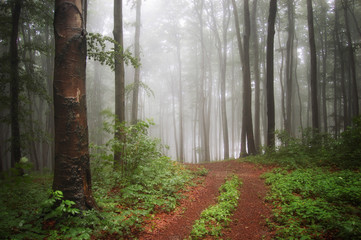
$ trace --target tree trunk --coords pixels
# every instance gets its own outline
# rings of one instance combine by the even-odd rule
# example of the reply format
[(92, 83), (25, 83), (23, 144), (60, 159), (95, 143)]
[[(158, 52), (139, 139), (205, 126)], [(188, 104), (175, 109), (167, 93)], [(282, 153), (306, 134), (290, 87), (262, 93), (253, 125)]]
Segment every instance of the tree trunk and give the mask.
[(200, 26), (199, 31), (200, 36), (201, 52), (201, 75), (200, 82), (201, 80), (200, 91), (200, 106), (201, 104), (200, 111), (200, 120), (199, 129), (202, 134), (202, 147), (201, 152), (204, 152), (202, 161), (206, 162), (210, 162), (209, 141), (209, 136), (207, 124), (207, 109), (205, 87), (206, 83), (205, 70), (206, 72), (205, 65), (205, 58), (206, 52), (205, 54), (204, 33), (203, 12), (204, 4), (204, 0), (195, 0), (194, 3), (196, 11)]
[[(236, 34), (237, 38), (238, 48), (240, 59), (241, 65), (243, 69), (244, 67), (244, 50), (241, 36), (240, 31), (240, 26), (239, 22), (237, 6), (235, 0), (232, 0), (233, 13), (235, 21)], [(245, 126), (243, 123), (243, 112), (242, 114), (242, 118), (241, 137), (241, 151), (240, 155), (242, 156), (247, 155), (246, 146), (246, 134)]]
[[(286, 126), (286, 116), (285, 99), (284, 80), (284, 78), (282, 77), (287, 76), (283, 74), (284, 68), (284, 48), (282, 47), (281, 40), (281, 36), (280, 38), (281, 32), (281, 24), (279, 20), (278, 29), (278, 34), (277, 34), (279, 46), (281, 54), (281, 65), (279, 70), (279, 74), (281, 90), (281, 104), (282, 120), (284, 121), (281, 121), (281, 129)], [(283, 122), (283, 126), (282, 124)]]
[(351, 99), (351, 106), (352, 112), (351, 110), (352, 115), (350, 116), (354, 117), (359, 115), (358, 91), (357, 86), (357, 79), (354, 52), (352, 40), (349, 23), (348, 14), (348, 1), (343, 1), (343, 6), (345, 22), (346, 27), (347, 47), (349, 56), (349, 60), (351, 76), (351, 82), (350, 86), (352, 86), (352, 93), (350, 97)]
[(55, 43), (54, 95), (55, 149), (55, 164), (53, 189), (62, 191), (65, 199), (71, 200), (76, 203), (75, 207), (82, 209), (91, 209), (97, 206), (92, 196), (90, 164), (89, 160), (88, 137), (88, 131), (86, 109), (86, 91), (85, 87), (86, 57), (86, 33), (82, 9), (82, 0), (69, 1), (61, 0), (55, 0), (55, 7), (54, 25)]
[[(139, 92), (140, 76), (140, 66), (139, 66), (135, 68), (134, 83), (133, 97), (132, 108), (132, 122), (134, 125), (137, 121), (138, 117), (138, 96)], [(135, 32), (134, 51), (135, 57), (139, 62), (140, 60), (140, 37), (141, 17), (141, 8), (142, 0), (137, 0), (136, 5), (136, 27)]]
[[(10, 42), (10, 48), (11, 70), (10, 94), (11, 104), (11, 167), (14, 168), (16, 163), (20, 162), (21, 154), (20, 128), (19, 125), (19, 87), (20, 83), (19, 76), (19, 67), (18, 44), (19, 22), (22, 4), (23, 0), (16, 0), (12, 7), (12, 28)], [(20, 174), (23, 172), (20, 170)]]
[(259, 48), (258, 39), (257, 18), (257, 5), (258, 1), (254, 0), (253, 2), (252, 15), (252, 23), (251, 27), (253, 31), (252, 31), (251, 35), (253, 44), (254, 55), (254, 59), (253, 66), (254, 70), (255, 94), (255, 132), (254, 131), (255, 144), (256, 150), (259, 151), (261, 146), (260, 127), (260, 72), (259, 67), (260, 63), (259, 58)]
[(223, 7), (222, 34), (222, 41), (217, 28), (217, 23), (213, 9), (213, 5), (211, 5), (212, 16), (213, 24), (213, 31), (215, 35), (217, 45), (216, 47), (218, 51), (218, 55), (220, 70), (220, 86), (221, 90), (220, 95), (221, 96), (220, 103), (220, 112), (222, 125), (223, 135), (224, 160), (229, 158), (229, 146), (228, 125), (226, 109), (226, 81), (227, 59), (227, 34), (229, 23), (230, 18), (229, 11), (229, 2), (224, 0), (222, 2)]
[[(120, 45), (115, 45), (114, 48), (116, 53), (115, 58), (115, 114), (119, 123), (123, 123), (125, 120), (125, 85), (124, 70), (123, 49), (123, 33), (122, 0), (114, 0), (114, 31), (113, 29), (114, 40)], [(124, 149), (120, 149), (114, 153), (114, 169), (124, 171), (124, 162), (122, 156)], [(115, 138), (119, 140), (120, 142), (124, 142), (124, 136), (118, 128), (115, 133)]]
[(343, 119), (344, 119), (343, 123), (344, 131), (346, 130), (350, 123), (350, 119), (348, 117), (348, 97), (346, 91), (345, 69), (344, 59), (343, 48), (339, 35), (339, 7), (337, 3), (335, 5), (335, 36), (337, 45), (337, 51), (339, 55), (341, 79), (341, 90), (343, 102)]
[(317, 78), (317, 62), (316, 49), (314, 31), (313, 17), (313, 13), (312, 0), (307, 0), (307, 7), (308, 29), (309, 34), (310, 56), (310, 67), (311, 75), (310, 79), (311, 91), (311, 95), (312, 123), (312, 127), (316, 132), (319, 131), (318, 105)]
[(183, 119), (183, 89), (182, 84), (183, 86), (182, 80), (183, 82), (182, 75), (182, 71), (181, 52), (180, 39), (178, 39), (177, 42), (177, 50), (178, 70), (178, 76), (179, 86), (178, 90), (179, 98), (179, 161), (183, 163), (185, 161), (184, 156), (184, 135), (183, 126), (184, 128)]
[(294, 46), (294, 34), (295, 29), (294, 22), (294, 9), (293, 0), (288, 0), (287, 4), (288, 22), (288, 37), (286, 51), (287, 49), (286, 56), (285, 78), (286, 82), (286, 114), (285, 129), (290, 135), (292, 132), (292, 109), (293, 77), (293, 62), (294, 58), (293, 56), (294, 50), (293, 52)]
[(267, 82), (266, 86), (267, 90), (267, 114), (268, 124), (267, 129), (268, 127), (267, 134), (267, 146), (272, 149), (276, 148), (275, 147), (275, 117), (274, 94), (274, 60), (273, 62), (274, 54), (274, 42), (275, 28), (274, 28), (277, 11), (277, 0), (271, 0), (270, 3), (268, 23), (267, 46)]
[(243, 108), (242, 125), (245, 126), (241, 128), (246, 131), (247, 142), (247, 146), (248, 154), (252, 155), (256, 154), (256, 150), (254, 140), (253, 130), (252, 113), (252, 107), (251, 109), (252, 101), (251, 78), (250, 70), (249, 57), (249, 50), (250, 28), (250, 21), (249, 4), (249, 0), (244, 0), (244, 11), (245, 25), (244, 42), (243, 40), (244, 48), (244, 55), (243, 78)]

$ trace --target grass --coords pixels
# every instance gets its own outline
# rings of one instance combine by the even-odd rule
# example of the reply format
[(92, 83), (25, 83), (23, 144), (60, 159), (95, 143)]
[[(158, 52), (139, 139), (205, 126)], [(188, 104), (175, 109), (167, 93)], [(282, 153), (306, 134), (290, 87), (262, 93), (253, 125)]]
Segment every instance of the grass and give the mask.
[(242, 181), (235, 175), (232, 175), (219, 189), (220, 193), (217, 204), (213, 205), (202, 211), (200, 218), (194, 224), (190, 235), (190, 239), (202, 239), (208, 236), (220, 237), (222, 229), (230, 224), (232, 214), (237, 206), (240, 195), (239, 189), (242, 185)]

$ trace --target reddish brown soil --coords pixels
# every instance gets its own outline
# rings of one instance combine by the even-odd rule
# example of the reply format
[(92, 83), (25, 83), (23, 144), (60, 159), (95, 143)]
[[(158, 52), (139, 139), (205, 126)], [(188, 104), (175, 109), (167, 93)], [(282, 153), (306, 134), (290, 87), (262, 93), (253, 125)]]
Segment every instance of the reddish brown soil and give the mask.
[(195, 220), (199, 218), (201, 212), (210, 205), (214, 204), (219, 194), (218, 189), (224, 182), (227, 175), (234, 173), (238, 175), (242, 178), (243, 184), (238, 207), (235, 212), (230, 225), (224, 232), (223, 239), (245, 240), (258, 239), (270, 239), (270, 235), (265, 224), (265, 218), (270, 217), (270, 209), (264, 204), (264, 198), (267, 190), (263, 181), (259, 178), (261, 174), (271, 169), (262, 167), (249, 163), (243, 163), (235, 161), (229, 161), (225, 162), (219, 162), (200, 165), (194, 165), (191, 167), (203, 166), (209, 170), (208, 174), (205, 178), (203, 183), (186, 191), (186, 198), (180, 201), (180, 205), (174, 212), (157, 214), (155, 218), (146, 225), (146, 229), (139, 237), (140, 240), (182, 240), (188, 238)]

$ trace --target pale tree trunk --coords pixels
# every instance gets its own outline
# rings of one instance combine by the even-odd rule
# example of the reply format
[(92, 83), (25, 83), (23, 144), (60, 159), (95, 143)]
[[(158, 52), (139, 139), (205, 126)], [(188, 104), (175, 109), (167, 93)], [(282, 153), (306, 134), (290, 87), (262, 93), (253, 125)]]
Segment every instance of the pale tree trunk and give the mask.
[[(295, 60), (295, 81), (297, 89), (298, 98), (299, 108), (299, 115), (300, 127), (302, 131), (303, 129), (302, 112), (302, 104), (300, 92), (300, 88), (299, 84), (297, 71), (298, 63), (298, 57), (296, 57)], [(298, 41), (296, 36), (295, 34), (296, 40), (296, 44), (295, 48), (297, 52), (298, 45)]]
[[(200, 36), (201, 50), (201, 75), (200, 82), (201, 80), (200, 93), (200, 106), (201, 104), (200, 111), (200, 125), (199, 129), (202, 134), (202, 152), (204, 152), (204, 156), (201, 161), (210, 162), (209, 141), (209, 131), (207, 127), (207, 109), (205, 88), (206, 84), (205, 71), (206, 71), (205, 66), (205, 58), (206, 52), (205, 54), (204, 33), (203, 12), (204, 4), (204, 0), (194, 0), (194, 3), (196, 11), (200, 26), (199, 32)], [(210, 120), (208, 118), (208, 123)]]
[(228, 125), (226, 109), (226, 87), (227, 53), (227, 34), (229, 23), (230, 18), (229, 9), (229, 2), (226, 0), (222, 1), (223, 8), (222, 35), (222, 40), (217, 28), (217, 23), (213, 7), (211, 3), (212, 18), (213, 22), (213, 26), (212, 28), (216, 38), (216, 43), (217, 43), (216, 47), (218, 51), (218, 55), (220, 70), (220, 86), (221, 90), (220, 95), (221, 95), (220, 104), (221, 115), (223, 135), (224, 159), (229, 159), (229, 144), (228, 129)]
[(311, 90), (311, 99), (312, 119), (312, 127), (316, 132), (319, 131), (318, 105), (317, 78), (317, 62), (316, 49), (314, 32), (313, 13), (312, 0), (307, 0), (307, 7), (308, 29), (309, 34), (310, 54), (310, 68), (311, 76), (310, 80)]
[(81, 0), (68, 1), (64, 0), (55, 0), (55, 7), (54, 25), (55, 43), (54, 95), (55, 149), (55, 164), (53, 189), (62, 191), (64, 195), (64, 199), (72, 200), (76, 203), (75, 207), (82, 209), (90, 209), (96, 207), (92, 194), (88, 142), (88, 131), (86, 109), (86, 91), (85, 87), (86, 59), (86, 32)]
[[(132, 106), (132, 123), (134, 124), (137, 122), (138, 118), (138, 96), (139, 92), (140, 76), (140, 66), (139, 66), (135, 68), (134, 83), (133, 97)], [(136, 5), (136, 23), (135, 34), (134, 51), (135, 57), (139, 62), (140, 60), (140, 37), (141, 17), (141, 8), (142, 0), (137, 0)]]
[(276, 148), (275, 147), (275, 123), (274, 88), (274, 60), (273, 62), (274, 55), (274, 42), (275, 28), (274, 28), (277, 11), (277, 0), (270, 0), (269, 16), (268, 21), (267, 47), (267, 82), (266, 86), (267, 90), (267, 117), (268, 121), (267, 132), (267, 146), (272, 149)]
[(178, 140), (177, 133), (176, 115), (175, 99), (175, 95), (173, 79), (171, 79), (172, 84), (171, 88), (172, 86), (172, 114), (173, 122), (174, 136), (176, 151), (176, 157), (178, 161), (180, 159), (179, 150)]
[[(286, 116), (285, 99), (284, 80), (284, 58), (284, 48), (282, 48), (281, 41), (281, 36), (280, 38), (281, 31), (280, 22), (279, 20), (278, 28), (278, 32), (277, 37), (278, 35), (278, 41), (281, 54), (281, 64), (279, 72), (280, 79), (281, 93), (281, 104), (282, 120), (284, 121), (281, 121), (281, 129), (286, 126)], [(283, 122), (283, 127), (282, 125)]]
[(183, 89), (182, 84), (183, 86), (182, 80), (183, 82), (182, 75), (182, 71), (181, 52), (180, 39), (177, 39), (177, 50), (178, 70), (178, 75), (179, 87), (178, 91), (179, 99), (179, 159), (180, 163), (185, 161), (184, 156), (184, 133), (183, 126), (184, 128), (183, 119)]
[[(114, 31), (113, 29), (114, 40), (120, 45), (115, 45), (114, 48), (117, 54), (115, 56), (115, 114), (119, 123), (125, 122), (125, 84), (124, 69), (123, 48), (123, 33), (122, 4), (122, 0), (114, 0)], [(123, 172), (125, 166), (122, 157), (124, 150), (120, 149), (114, 153), (114, 168), (117, 170), (121, 169)], [(124, 137), (122, 133), (118, 129), (115, 133), (115, 138), (124, 143)]]

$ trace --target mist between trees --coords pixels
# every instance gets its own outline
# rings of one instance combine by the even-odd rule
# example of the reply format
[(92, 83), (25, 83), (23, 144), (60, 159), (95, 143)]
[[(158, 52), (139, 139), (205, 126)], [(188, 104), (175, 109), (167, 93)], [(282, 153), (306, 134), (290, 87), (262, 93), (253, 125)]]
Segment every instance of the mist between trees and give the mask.
[[(139, 67), (135, 68), (132, 64), (125, 64), (124, 70), (108, 66), (114, 63), (102, 64), (90, 57), (86, 61), (86, 102), (89, 142), (99, 145), (104, 144), (111, 136), (102, 130), (104, 119), (103, 110), (115, 111), (115, 71), (118, 77), (124, 73), (124, 102), (120, 107), (124, 120), (130, 124), (140, 120), (153, 119), (155, 125), (150, 128), (149, 134), (160, 139), (168, 148), (164, 148), (164, 153), (181, 162), (201, 162), (232, 158), (262, 152), (265, 146), (279, 143), (267, 129), (282, 130), (295, 137), (300, 136), (301, 130), (310, 127), (324, 133), (330, 133), (336, 138), (351, 124), (352, 118), (359, 115), (359, 106), (361, 23), (361, 2), (342, 0), (294, 1), (288, 0), (212, 0), (131, 0), (122, 2), (122, 45), (129, 55), (139, 61)], [(54, 14), (54, 1), (1, 1), (0, 52), (1, 58), (0, 115), (0, 171), (14, 167), (20, 156), (27, 156), (37, 170), (54, 169), (54, 103), (53, 92), (55, 41), (53, 22)], [(98, 33), (115, 40), (118, 35), (113, 17), (114, 9), (113, 1), (90, 0), (82, 9), (82, 20), (87, 33)], [(115, 42), (107, 41), (103, 50), (111, 52)], [(274, 99), (274, 113), (270, 103)]]

